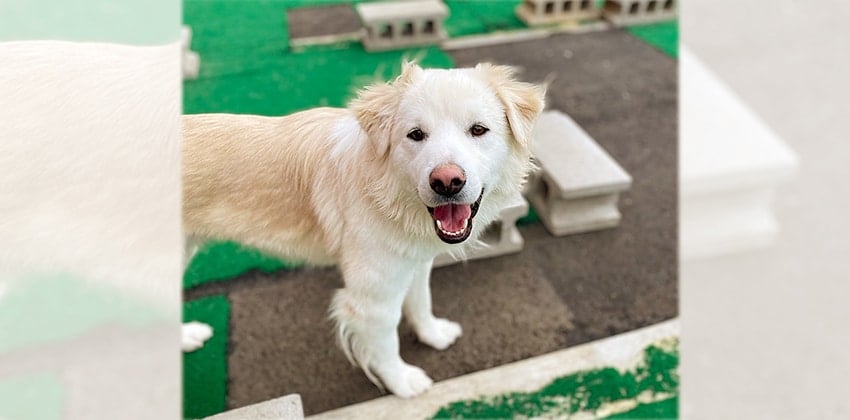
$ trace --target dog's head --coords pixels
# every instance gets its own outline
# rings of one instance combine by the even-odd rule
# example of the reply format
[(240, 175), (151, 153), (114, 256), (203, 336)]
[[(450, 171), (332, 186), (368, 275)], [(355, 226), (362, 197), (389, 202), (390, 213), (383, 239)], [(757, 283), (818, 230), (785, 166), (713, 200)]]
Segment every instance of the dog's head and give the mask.
[(486, 64), (464, 69), (423, 69), (413, 63), (405, 63), (401, 74), (394, 82), (368, 86), (351, 105), (360, 125), (367, 134), (374, 157), (387, 162), (406, 179), (402, 189), (414, 192), (422, 203), (421, 211), (428, 215), (438, 238), (449, 244), (464, 242), (473, 233), (473, 221), (479, 213), (485, 216), (478, 231), (495, 218), (508, 195), (518, 191), (529, 167), (529, 141), (534, 122), (544, 107), (544, 91), (542, 87), (517, 81), (513, 67)]

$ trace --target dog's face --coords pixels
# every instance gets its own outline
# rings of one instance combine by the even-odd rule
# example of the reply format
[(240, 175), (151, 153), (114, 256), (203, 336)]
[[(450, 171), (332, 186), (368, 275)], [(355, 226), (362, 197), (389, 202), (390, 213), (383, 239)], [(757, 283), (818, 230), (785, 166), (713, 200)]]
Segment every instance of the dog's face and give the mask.
[(400, 77), (391, 84), (370, 87), (352, 104), (361, 125), (367, 132), (377, 157), (385, 159), (405, 178), (404, 189), (414, 190), (422, 205), (420, 210), (428, 213), (436, 236), (444, 242), (452, 244), (464, 242), (473, 231), (473, 224), (481, 206), (488, 205), (490, 193), (505, 186), (521, 182), (529, 155), (528, 148), (529, 137), (534, 121), (543, 108), (543, 89), (513, 80), (513, 69), (504, 66), (480, 65), (474, 68), (449, 70), (435, 69), (424, 70), (413, 64), (406, 64)]

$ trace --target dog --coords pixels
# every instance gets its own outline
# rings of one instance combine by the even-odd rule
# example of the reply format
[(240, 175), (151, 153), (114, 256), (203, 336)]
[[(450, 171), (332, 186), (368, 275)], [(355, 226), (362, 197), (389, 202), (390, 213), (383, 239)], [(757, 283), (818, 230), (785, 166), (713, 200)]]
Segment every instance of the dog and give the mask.
[(183, 121), (183, 223), (190, 247), (207, 240), (232, 240), (278, 256), (318, 265), (338, 265), (346, 285), (333, 296), (329, 313), (335, 323), (338, 341), (347, 358), (362, 369), (372, 382), (402, 398), (412, 397), (426, 391), (433, 382), (423, 370), (401, 359), (397, 329), (403, 314), (422, 342), (438, 350), (446, 349), (463, 334), (460, 324), (433, 315), (428, 278), (434, 257), (444, 252), (457, 253), (468, 247), (520, 191), (531, 166), (529, 145), (532, 128), (544, 105), (545, 88), (518, 80), (513, 67), (485, 64), (463, 69), (425, 69), (408, 61), (395, 81), (368, 86), (345, 108), (317, 108), (281, 117), (222, 114), (185, 115)]

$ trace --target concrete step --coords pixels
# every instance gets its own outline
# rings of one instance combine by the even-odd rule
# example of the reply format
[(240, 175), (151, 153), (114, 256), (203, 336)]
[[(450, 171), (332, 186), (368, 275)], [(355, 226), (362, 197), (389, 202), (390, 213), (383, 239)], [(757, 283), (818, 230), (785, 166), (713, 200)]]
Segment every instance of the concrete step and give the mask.
[(286, 396), (243, 407), (225, 412), (205, 418), (205, 420), (303, 420), (304, 416), (301, 399), (298, 394), (291, 394)]
[(619, 193), (630, 188), (632, 179), (613, 158), (567, 115), (559, 111), (546, 111), (541, 115), (533, 131), (532, 152), (541, 169), (530, 177), (526, 193), (529, 201), (549, 232), (557, 236), (614, 227), (619, 223), (620, 215), (617, 205)]
[(797, 156), (715, 76), (685, 46), (680, 51), (682, 86), (681, 90), (680, 187), (680, 253), (684, 260), (721, 255), (764, 247), (772, 243), (779, 231), (773, 209), (773, 199), (779, 186), (794, 175), (797, 165)]

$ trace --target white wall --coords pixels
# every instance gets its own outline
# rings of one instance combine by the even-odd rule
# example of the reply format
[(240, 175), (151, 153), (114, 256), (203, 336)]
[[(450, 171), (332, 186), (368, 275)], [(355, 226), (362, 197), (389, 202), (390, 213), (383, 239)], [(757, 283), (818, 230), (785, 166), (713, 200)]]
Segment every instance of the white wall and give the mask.
[[(180, 173), (179, 118), (182, 101), (179, 34), (179, 4), (156, 2), (148, 5), (143, 17), (164, 22), (147, 26), (118, 24), (140, 6), (123, 2), (3, 2), (4, 28), (0, 35), (13, 40), (17, 28), (20, 40), (0, 43), (0, 297), (0, 418), (179, 418), (181, 411), (179, 332), (182, 267), (182, 236), (180, 232)], [(65, 13), (68, 24), (64, 32), (59, 19), (47, 18), (53, 25), (26, 24), (27, 19), (38, 20), (38, 9), (54, 17)], [(78, 18), (85, 13), (85, 31)]]

